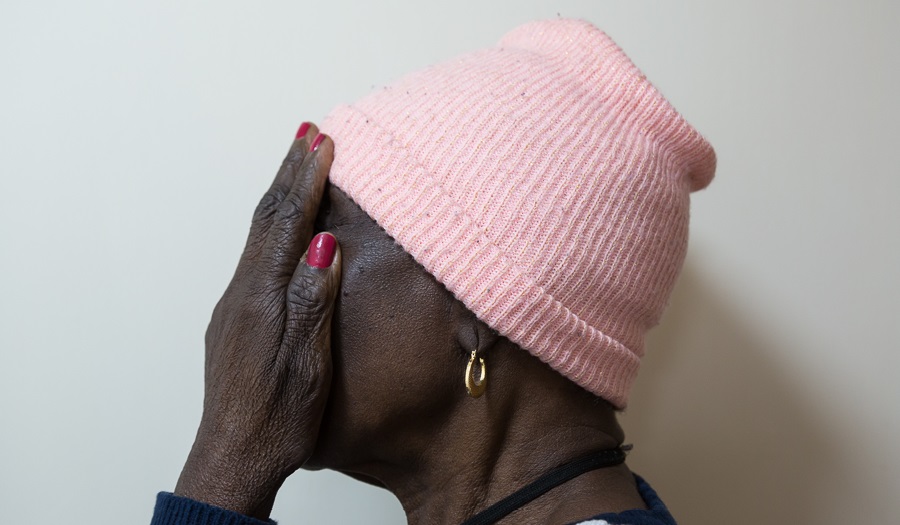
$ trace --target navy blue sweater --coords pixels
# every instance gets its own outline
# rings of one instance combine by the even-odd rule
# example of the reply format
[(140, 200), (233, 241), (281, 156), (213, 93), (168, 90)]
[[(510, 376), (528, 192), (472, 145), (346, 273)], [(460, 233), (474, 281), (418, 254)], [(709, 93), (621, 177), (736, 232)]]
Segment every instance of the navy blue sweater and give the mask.
[[(275, 521), (269, 520), (263, 521), (248, 517), (238, 513), (165, 492), (158, 494), (151, 525), (275, 525)], [(631, 510), (620, 513), (604, 513), (573, 525), (677, 525), (664, 504), (647, 482), (636, 475), (638, 489), (649, 510)]]

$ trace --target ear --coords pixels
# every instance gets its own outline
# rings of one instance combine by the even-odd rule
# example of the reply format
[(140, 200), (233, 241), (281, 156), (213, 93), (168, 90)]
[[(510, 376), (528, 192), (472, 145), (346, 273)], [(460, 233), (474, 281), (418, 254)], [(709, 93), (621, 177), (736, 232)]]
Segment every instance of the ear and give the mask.
[(501, 338), (499, 334), (478, 318), (459, 301), (454, 301), (453, 314), (456, 324), (457, 343), (462, 352), (468, 357), (475, 350), (481, 355), (486, 355), (497, 345)]

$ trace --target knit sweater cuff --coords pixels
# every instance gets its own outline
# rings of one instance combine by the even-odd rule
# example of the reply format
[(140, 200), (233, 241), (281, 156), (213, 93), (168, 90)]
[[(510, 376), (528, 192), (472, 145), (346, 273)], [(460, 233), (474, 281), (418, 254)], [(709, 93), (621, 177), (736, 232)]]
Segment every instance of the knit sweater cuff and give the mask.
[(276, 525), (276, 521), (270, 520), (261, 521), (236, 512), (172, 494), (167, 492), (159, 492), (151, 525)]

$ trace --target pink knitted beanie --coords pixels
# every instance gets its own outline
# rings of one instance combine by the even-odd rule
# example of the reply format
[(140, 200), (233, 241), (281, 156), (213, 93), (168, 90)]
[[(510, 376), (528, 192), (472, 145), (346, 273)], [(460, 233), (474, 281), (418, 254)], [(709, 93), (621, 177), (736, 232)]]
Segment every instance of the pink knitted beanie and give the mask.
[(350, 196), (413, 257), (484, 322), (573, 381), (623, 409), (643, 353), (645, 332), (658, 323), (685, 258), (688, 233), (689, 193), (707, 186), (715, 173), (716, 157), (709, 143), (682, 118), (611, 39), (591, 24), (578, 20), (556, 19), (526, 24), (508, 33), (497, 45), (415, 72), (351, 105), (337, 107), (324, 121), (322, 129), (334, 139), (336, 151), (330, 180)]

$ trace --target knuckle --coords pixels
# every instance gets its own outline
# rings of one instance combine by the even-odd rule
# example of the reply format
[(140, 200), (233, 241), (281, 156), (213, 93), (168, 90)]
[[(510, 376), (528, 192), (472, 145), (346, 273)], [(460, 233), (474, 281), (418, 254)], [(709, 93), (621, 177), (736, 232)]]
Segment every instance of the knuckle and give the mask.
[(254, 212), (254, 220), (257, 221), (268, 219), (275, 213), (284, 199), (284, 193), (280, 190), (273, 188), (265, 193), (258, 204)]
[(304, 215), (305, 208), (304, 203), (299, 195), (293, 192), (280, 203), (275, 213), (276, 220), (296, 220)]
[(287, 292), (287, 299), (294, 312), (314, 319), (324, 315), (329, 310), (328, 298), (328, 294), (325, 286), (320, 277), (308, 274), (303, 274), (294, 278), (289, 285)]
[(282, 162), (281, 169), (284, 170), (291, 170), (301, 165), (307, 153), (307, 147), (296, 147), (289, 150)]

